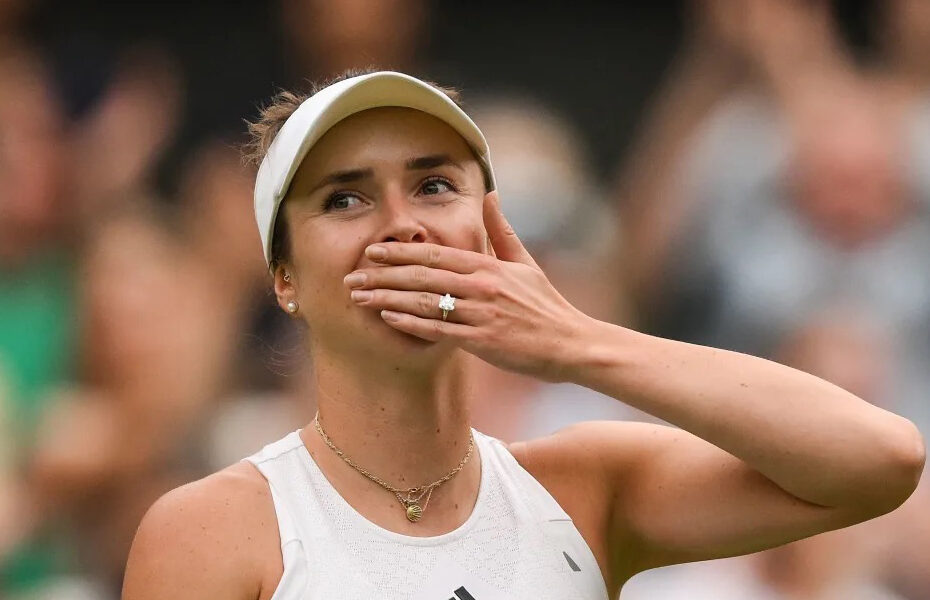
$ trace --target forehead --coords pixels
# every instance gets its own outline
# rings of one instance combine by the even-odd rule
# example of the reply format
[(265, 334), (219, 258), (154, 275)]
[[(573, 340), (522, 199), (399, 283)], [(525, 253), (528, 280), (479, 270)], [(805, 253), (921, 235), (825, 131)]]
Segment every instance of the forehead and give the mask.
[(403, 163), (414, 157), (444, 154), (461, 163), (471, 161), (478, 165), (475, 156), (465, 140), (450, 126), (436, 117), (414, 109), (395, 107), (382, 107), (363, 111), (350, 116), (336, 124), (317, 142), (304, 159), (296, 175), (295, 180), (346, 169), (376, 167), (393, 163)]

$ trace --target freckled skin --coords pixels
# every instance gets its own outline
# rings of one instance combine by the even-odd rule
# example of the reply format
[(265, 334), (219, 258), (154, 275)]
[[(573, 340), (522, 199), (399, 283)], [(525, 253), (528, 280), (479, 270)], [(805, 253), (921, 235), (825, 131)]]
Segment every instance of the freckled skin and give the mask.
[[(353, 115), (333, 127), (313, 148), (299, 168), (282, 208), (290, 230), (292, 261), (287, 267), (295, 284), (301, 316), (308, 322), (314, 354), (322, 352), (357, 361), (369, 357), (383, 362), (386, 356), (398, 362), (394, 369), (415, 364), (422, 368), (453, 351), (452, 344), (427, 342), (396, 330), (385, 324), (376, 310), (355, 305), (342, 281), (345, 275), (357, 269), (378, 266), (363, 254), (369, 244), (384, 241), (429, 242), (488, 254), (482, 208), (486, 191), (480, 167), (463, 138), (442, 121), (418, 111), (401, 108), (377, 108)], [(373, 177), (359, 182), (327, 185), (312, 191), (327, 174), (354, 169), (373, 169)], [(411, 171), (404, 165), (410, 158), (446, 154), (465, 169), (447, 166)], [(456, 191), (427, 196), (421, 193), (423, 180), (433, 175), (447, 178), (454, 186)], [(359, 196), (353, 207), (324, 212), (324, 202), (334, 193), (348, 191)]]

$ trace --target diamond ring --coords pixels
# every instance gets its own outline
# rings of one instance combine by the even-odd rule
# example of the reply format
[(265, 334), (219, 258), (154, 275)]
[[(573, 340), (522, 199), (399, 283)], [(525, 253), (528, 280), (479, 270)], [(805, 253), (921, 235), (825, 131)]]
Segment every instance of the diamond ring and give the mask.
[(440, 298), (438, 306), (442, 311), (442, 320), (446, 321), (449, 312), (455, 310), (455, 302), (456, 298), (447, 293)]

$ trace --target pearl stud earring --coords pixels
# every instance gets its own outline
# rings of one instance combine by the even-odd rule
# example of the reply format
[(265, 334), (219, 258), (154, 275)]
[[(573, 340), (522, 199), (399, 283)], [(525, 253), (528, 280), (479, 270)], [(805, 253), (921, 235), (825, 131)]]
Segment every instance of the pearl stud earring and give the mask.
[(299, 307), (298, 306), (297, 302), (293, 301), (289, 301), (286, 305), (287, 311), (292, 314), (297, 312)]

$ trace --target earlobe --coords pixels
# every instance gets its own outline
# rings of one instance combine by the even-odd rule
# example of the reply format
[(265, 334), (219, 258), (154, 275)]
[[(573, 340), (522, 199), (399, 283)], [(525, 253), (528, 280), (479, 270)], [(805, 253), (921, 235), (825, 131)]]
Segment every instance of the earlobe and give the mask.
[(291, 273), (287, 271), (285, 267), (282, 265), (277, 267), (274, 273), (274, 291), (277, 298), (278, 305), (284, 310), (290, 314), (295, 314), (299, 308), (297, 302), (293, 299), (296, 295), (296, 290)]

